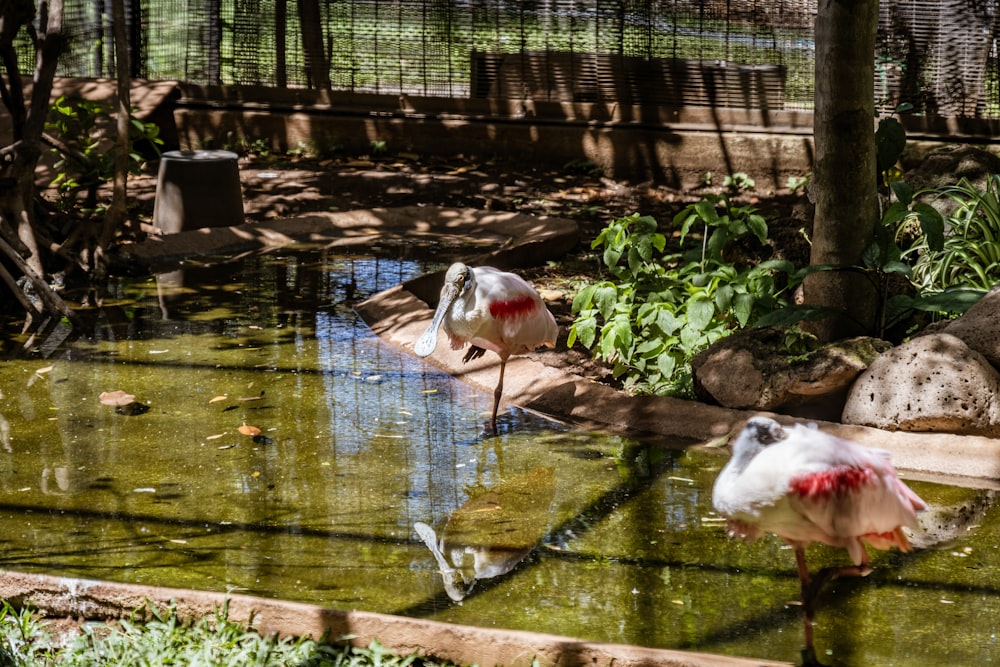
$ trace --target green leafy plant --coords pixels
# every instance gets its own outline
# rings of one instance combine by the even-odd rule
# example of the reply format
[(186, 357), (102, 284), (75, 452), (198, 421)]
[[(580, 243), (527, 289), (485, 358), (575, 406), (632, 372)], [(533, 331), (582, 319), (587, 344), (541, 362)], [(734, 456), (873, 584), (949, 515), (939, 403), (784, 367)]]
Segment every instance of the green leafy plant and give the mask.
[(990, 173), (986, 180), (985, 189), (981, 191), (965, 178), (955, 185), (943, 188), (936, 194), (951, 199), (956, 205), (952, 213), (943, 219), (941, 236), (919, 238), (904, 254), (913, 264), (913, 281), (922, 291), (939, 292), (959, 286), (987, 291), (1000, 279), (1000, 175)]
[(755, 180), (743, 172), (738, 172), (724, 177), (723, 186), (729, 190), (734, 192), (747, 191), (753, 190), (755, 186)]
[[(791, 286), (786, 279), (794, 271), (790, 262), (782, 260), (734, 262), (725, 256), (737, 243), (752, 239), (759, 245), (767, 241), (767, 222), (751, 206), (734, 206), (725, 195), (709, 195), (683, 209), (672, 221), (679, 232), (680, 249), (666, 253), (667, 240), (652, 217), (635, 214), (610, 222), (592, 243), (593, 248), (603, 248), (602, 261), (611, 278), (582, 286), (571, 305), (576, 318), (569, 332), (569, 346), (578, 341), (612, 366), (615, 377), (621, 378), (626, 389), (636, 393), (691, 395), (690, 360), (705, 347), (734, 330), (749, 326), (761, 315), (785, 303), (783, 296)], [(701, 242), (685, 249), (684, 242), (690, 238)]]
[(808, 186), (810, 181), (810, 175), (806, 175), (804, 176), (789, 176), (786, 182), (786, 187), (794, 193), (797, 193), (801, 191), (805, 191)]
[(185, 624), (179, 619), (173, 606), (161, 610), (150, 604), (135, 611), (130, 618), (111, 623), (83, 623), (77, 633), (57, 641), (44, 629), (44, 619), (38, 612), (26, 607), (17, 611), (5, 600), (0, 611), (0, 664), (13, 667), (91, 667), (95, 665), (255, 665), (262, 667), (292, 665), (310, 665), (315, 667), (404, 667), (415, 664), (446, 667), (452, 664), (413, 654), (404, 656), (393, 654), (374, 638), (367, 647), (349, 645), (345, 636), (336, 644), (304, 638), (265, 636), (253, 630), (251, 621), (240, 623), (229, 619), (227, 605), (210, 615)]
[[(114, 178), (115, 151), (107, 138), (107, 129), (113, 126), (113, 117), (108, 104), (76, 97), (61, 96), (51, 105), (46, 125), (49, 141), (58, 157), (54, 167), (57, 173), (51, 184), (60, 194), (62, 208), (69, 209), (76, 205), (78, 194), (83, 191), (84, 199), (80, 206), (86, 211), (95, 211), (97, 207), (97, 193), (100, 186)], [(164, 142), (159, 137), (159, 126), (133, 117), (130, 121), (129, 154), (130, 173), (139, 173), (146, 160), (135, 148), (136, 143), (143, 142), (157, 152)]]

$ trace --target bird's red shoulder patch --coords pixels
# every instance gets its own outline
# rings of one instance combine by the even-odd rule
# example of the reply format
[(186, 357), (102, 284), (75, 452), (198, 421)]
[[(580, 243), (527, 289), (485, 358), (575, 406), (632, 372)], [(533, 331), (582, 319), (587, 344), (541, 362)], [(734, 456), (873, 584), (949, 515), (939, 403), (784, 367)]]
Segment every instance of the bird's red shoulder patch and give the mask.
[(863, 468), (847, 466), (841, 466), (818, 472), (812, 473), (793, 478), (790, 483), (790, 491), (801, 496), (814, 498), (819, 497), (825, 497), (854, 491), (871, 480), (874, 475), (873, 471)]
[(511, 299), (499, 300), (491, 302), (489, 306), (489, 310), (492, 317), (499, 320), (514, 318), (528, 314), (535, 309), (536, 303), (531, 296), (526, 295)]

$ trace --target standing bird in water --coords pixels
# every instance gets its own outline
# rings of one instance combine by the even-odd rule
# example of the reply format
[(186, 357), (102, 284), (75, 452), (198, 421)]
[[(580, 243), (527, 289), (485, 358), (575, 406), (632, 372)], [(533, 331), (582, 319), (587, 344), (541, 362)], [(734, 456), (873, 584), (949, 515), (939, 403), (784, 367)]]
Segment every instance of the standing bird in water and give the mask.
[[(813, 642), (812, 620), (814, 600), (823, 584), (840, 576), (866, 576), (872, 570), (865, 542), (880, 550), (895, 546), (905, 552), (911, 547), (902, 527), (916, 528), (916, 515), (928, 506), (897, 477), (887, 451), (868, 448), (799, 424), (786, 429), (770, 418), (754, 417), (749, 420), (734, 442), (732, 457), (716, 479), (713, 491), (713, 507), (728, 520), (729, 533), (751, 542), (767, 531), (784, 539), (794, 550), (801, 586), (806, 646), (802, 656), (806, 664), (817, 664)], [(847, 549), (854, 566), (824, 568), (813, 578), (806, 563), (804, 548), (814, 541)]]
[(455, 263), (447, 270), (439, 302), (430, 325), (415, 343), (414, 350), (419, 357), (427, 357), (436, 348), (438, 328), (443, 326), (453, 350), (462, 349), (468, 342), (471, 346), (462, 361), (467, 362), (483, 355), (487, 349), (499, 354), (501, 362), (498, 383), (495, 389), (491, 423), (492, 430), (496, 433), (496, 418), (503, 386), (505, 367), (509, 356), (527, 353), (540, 346), (554, 347), (558, 333), (558, 327), (555, 320), (534, 288), (519, 276), (490, 267), (471, 268), (461, 263)]

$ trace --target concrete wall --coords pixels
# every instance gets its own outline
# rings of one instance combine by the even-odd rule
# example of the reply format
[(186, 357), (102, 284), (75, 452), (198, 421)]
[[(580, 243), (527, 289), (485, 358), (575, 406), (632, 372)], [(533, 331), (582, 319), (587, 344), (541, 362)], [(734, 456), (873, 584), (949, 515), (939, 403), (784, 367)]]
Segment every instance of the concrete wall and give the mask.
[(802, 176), (812, 171), (812, 118), (810, 113), (716, 108), (620, 107), (604, 104), (572, 104), (340, 94), (329, 100), (308, 91), (206, 88), (183, 85), (173, 113), (179, 147), (187, 149), (230, 146), (235, 141), (266, 141), (277, 149), (293, 148), (299, 144), (322, 148), (338, 146), (353, 155), (369, 153), (373, 141), (385, 142), (388, 151), (446, 156), (463, 155), (480, 159), (499, 157), (538, 166), (560, 168), (573, 161), (588, 160), (600, 167), (606, 177), (635, 183), (649, 181), (681, 188), (696, 187), (708, 171), (717, 178), (741, 172), (754, 178), (760, 190), (783, 188), (790, 176)]

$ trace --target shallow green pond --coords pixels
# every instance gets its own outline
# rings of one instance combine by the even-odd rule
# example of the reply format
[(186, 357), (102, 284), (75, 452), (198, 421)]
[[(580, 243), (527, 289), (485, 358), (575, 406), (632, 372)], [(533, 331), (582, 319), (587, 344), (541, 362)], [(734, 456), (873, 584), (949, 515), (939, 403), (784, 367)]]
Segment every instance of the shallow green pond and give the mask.
[[(336, 607), (420, 616), (453, 622), (541, 631), (595, 640), (796, 661), (802, 640), (793, 555), (775, 538), (749, 546), (729, 539), (710, 507), (711, 484), (726, 458), (722, 452), (571, 430), (514, 408), (503, 413), (498, 437), (484, 431), (492, 399), (373, 337), (350, 309), (354, 302), (426, 270), (417, 262), (313, 253), (255, 257), (215, 269), (187, 266), (179, 284), (149, 280), (113, 283), (86, 336), (58, 344), (44, 339), (32, 353), (17, 353), (18, 335), (6, 333), (0, 365), (0, 568), (278, 597)], [(838, 581), (824, 592), (817, 613), (817, 649), (828, 663), (857, 665), (976, 665), (1000, 662), (995, 620), (1000, 610), (1000, 525), (991, 492), (915, 482), (913, 487), (935, 507), (913, 553), (876, 553), (874, 573), (866, 579)], [(441, 564), (414, 527), (423, 522), (446, 542), (440, 556), (456, 566), (452, 546), (468, 547), (446, 590)], [(133, 394), (149, 411), (127, 416), (100, 402), (99, 395), (118, 390)], [(809, 550), (813, 567), (843, 561), (843, 554), (819, 546)]]

